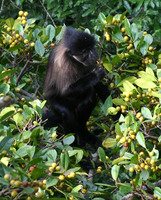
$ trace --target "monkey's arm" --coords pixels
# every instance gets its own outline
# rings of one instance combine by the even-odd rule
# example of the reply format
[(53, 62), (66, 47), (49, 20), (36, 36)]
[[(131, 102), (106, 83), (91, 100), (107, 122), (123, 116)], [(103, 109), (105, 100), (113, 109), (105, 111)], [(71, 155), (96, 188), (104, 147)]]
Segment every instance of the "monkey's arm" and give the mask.
[(108, 86), (105, 85), (101, 82), (98, 83), (94, 86), (97, 94), (98, 94), (99, 98), (102, 100), (103, 104), (107, 98), (110, 94), (108, 87)]
[(76, 81), (76, 82), (71, 85), (70, 86), (65, 92), (64, 94), (67, 96), (72, 96), (72, 95), (76, 96), (78, 94), (80, 95), (86, 92), (92, 87), (96, 85), (105, 75), (105, 73), (103, 69), (97, 69), (99, 70), (94, 70)]

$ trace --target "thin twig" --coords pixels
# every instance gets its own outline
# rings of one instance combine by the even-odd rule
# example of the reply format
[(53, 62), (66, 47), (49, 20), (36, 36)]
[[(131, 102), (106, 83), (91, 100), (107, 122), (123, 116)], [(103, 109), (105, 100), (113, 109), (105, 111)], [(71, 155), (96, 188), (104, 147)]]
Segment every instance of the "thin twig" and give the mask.
[(46, 9), (41, 1), (40, 2), (41, 4), (47, 14), (51, 20), (55, 28), (57, 27), (55, 23), (49, 13)]

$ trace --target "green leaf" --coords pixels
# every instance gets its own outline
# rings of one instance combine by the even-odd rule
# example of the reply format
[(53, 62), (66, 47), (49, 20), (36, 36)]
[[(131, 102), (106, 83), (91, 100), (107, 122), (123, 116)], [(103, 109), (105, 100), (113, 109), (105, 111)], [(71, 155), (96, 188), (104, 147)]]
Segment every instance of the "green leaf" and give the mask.
[(140, 53), (141, 51), (142, 55), (146, 55), (148, 51), (149, 45), (145, 42), (141, 45), (140, 49)]
[(33, 193), (34, 191), (34, 189), (30, 187), (26, 188), (25, 187), (22, 191), (22, 193), (27, 194), (28, 194), (28, 195)]
[(28, 155), (27, 153), (27, 149), (29, 149), (33, 148), (33, 147), (29, 145), (26, 145), (21, 147), (16, 151), (15, 158), (17, 158), (24, 157)]
[(46, 35), (49, 37), (49, 41), (52, 41), (55, 36), (55, 30), (54, 26), (50, 25), (49, 24), (46, 28)]
[(104, 164), (106, 161), (106, 155), (104, 149), (101, 147), (99, 147), (98, 150), (99, 157)]
[(157, 80), (154, 75), (155, 74), (151, 74), (143, 71), (139, 71), (138, 74), (139, 77), (140, 75), (140, 79), (141, 78), (148, 81), (157, 81)]
[(124, 21), (125, 28), (127, 35), (131, 36), (130, 22), (129, 21), (126, 17)]
[(99, 13), (98, 19), (102, 22), (101, 23), (105, 24), (104, 23), (104, 22), (106, 19), (105, 15), (103, 13)]
[(116, 134), (122, 136), (122, 133), (120, 128), (120, 124), (118, 122), (115, 126), (115, 130)]
[(14, 23), (14, 19), (13, 18), (9, 18), (6, 20), (6, 24), (11, 28), (13, 27)]
[(147, 170), (143, 170), (140, 175), (140, 178), (143, 180), (148, 180), (149, 176), (149, 172)]
[(152, 41), (153, 43), (153, 38), (150, 34), (146, 34), (144, 37), (144, 41), (149, 45), (151, 45)]
[(0, 114), (0, 120), (2, 121), (10, 116), (15, 112), (15, 108), (12, 106), (8, 107), (7, 107), (2, 110)]
[(123, 39), (122, 33), (114, 33), (116, 34), (112, 34), (112, 36), (114, 39), (119, 41), (119, 43), (124, 42), (124, 37)]
[(146, 148), (145, 141), (145, 139), (143, 133), (139, 131), (137, 134), (137, 140), (140, 145), (145, 148)]
[(57, 184), (59, 180), (60, 179), (53, 177), (51, 177), (47, 179), (46, 186), (47, 188)]
[(9, 137), (10, 136), (7, 136), (3, 138), (0, 143), (0, 152), (4, 150), (8, 151), (12, 145), (12, 144), (14, 141), (14, 139)]
[(89, 9), (81, 15), (83, 16), (81, 17), (85, 17), (90, 14), (93, 13), (93, 12), (94, 11), (92, 7), (91, 9)]
[(23, 115), (20, 113), (18, 113), (14, 115), (13, 118), (16, 124), (18, 125), (18, 123), (22, 122), (23, 118)]
[(69, 155), (67, 151), (65, 149), (64, 152), (61, 153), (60, 158), (60, 162), (62, 166), (63, 166), (65, 170), (67, 170), (69, 165)]
[(10, 52), (12, 52), (16, 50), (24, 48), (20, 45), (15, 45), (7, 50)]
[(20, 19), (16, 19), (14, 22), (14, 24), (15, 30), (19, 24), (20, 26), (21, 24), (21, 20)]
[(33, 146), (30, 148), (26, 149), (27, 154), (30, 158), (30, 160), (33, 159), (34, 153), (35, 155), (35, 150), (36, 150), (34, 146)]
[(129, 92), (135, 89), (136, 91), (136, 89), (133, 85), (133, 84), (126, 80), (123, 82), (124, 91), (125, 90), (127, 92)]
[(114, 165), (111, 170), (111, 172), (112, 178), (116, 181), (118, 177), (120, 168), (120, 166), (116, 165)]
[(140, 78), (136, 80), (135, 83), (135, 84), (141, 88), (145, 88), (146, 89), (151, 88), (155, 88), (158, 86), (156, 84), (151, 81), (146, 80), (141, 78)]
[(151, 111), (146, 107), (142, 107), (141, 110), (142, 115), (146, 118), (149, 119), (153, 119), (151, 113)]
[(35, 51), (41, 56), (43, 56), (45, 52), (44, 46), (43, 46), (42, 42), (37, 40), (35, 43)]
[(43, 44), (48, 41), (49, 37), (46, 35), (41, 35), (40, 40)]
[(103, 66), (107, 69), (106, 70), (110, 72), (112, 69), (112, 64), (111, 63), (106, 61), (107, 62), (103, 62)]
[(0, 93), (7, 94), (9, 92), (10, 88), (9, 84), (3, 83), (0, 85)]
[(83, 150), (79, 150), (76, 156), (76, 163), (78, 163), (82, 160), (83, 156)]
[(57, 157), (57, 151), (54, 149), (50, 150), (49, 150), (46, 155), (47, 155), (48, 159), (48, 161), (55, 162)]
[(110, 148), (116, 145), (117, 141), (116, 143), (116, 139), (112, 138), (108, 138), (104, 140), (102, 144), (104, 146), (102, 147), (109, 148)]
[(113, 100), (112, 98), (112, 103), (116, 105), (123, 105), (127, 106), (127, 103), (123, 101), (123, 100), (118, 98), (114, 98)]
[(112, 165), (114, 165), (119, 164), (119, 163), (124, 161), (125, 159), (123, 157), (119, 157), (119, 158), (113, 160)]
[(115, 55), (112, 59), (112, 64), (115, 65), (117, 64), (123, 59), (121, 54), (119, 54)]
[[(4, 186), (9, 186), (9, 181), (5, 179), (2, 177), (0, 177), (0, 184)], [(3, 198), (3, 197), (2, 196), (2, 198)]]
[(101, 108), (103, 111), (106, 116), (108, 113), (108, 108), (112, 106), (112, 99), (111, 94), (106, 100)]
[(65, 137), (63, 140), (64, 145), (69, 145), (73, 143), (75, 139), (75, 138), (72, 134), (72, 136)]
[(107, 23), (112, 23), (113, 20), (113, 16), (107, 16), (106, 19)]
[(161, 188), (157, 187), (154, 188), (154, 193), (156, 196), (161, 198)]

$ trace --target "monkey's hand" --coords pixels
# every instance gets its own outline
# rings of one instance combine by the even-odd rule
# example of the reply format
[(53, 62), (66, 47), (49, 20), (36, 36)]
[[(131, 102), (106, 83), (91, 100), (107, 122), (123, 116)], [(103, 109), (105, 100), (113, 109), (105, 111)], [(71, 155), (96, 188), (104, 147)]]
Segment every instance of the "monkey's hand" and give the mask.
[(105, 77), (105, 73), (104, 69), (101, 68), (101, 69), (94, 70), (95, 73), (98, 79), (98, 82), (104, 78)]

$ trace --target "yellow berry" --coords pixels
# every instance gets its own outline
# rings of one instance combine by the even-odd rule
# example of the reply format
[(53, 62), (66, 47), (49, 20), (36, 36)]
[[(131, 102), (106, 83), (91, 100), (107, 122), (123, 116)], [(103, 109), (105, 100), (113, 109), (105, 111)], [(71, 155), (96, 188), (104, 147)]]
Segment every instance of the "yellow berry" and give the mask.
[(53, 169), (58, 165), (56, 163), (52, 163), (52, 167)]
[(65, 178), (65, 176), (64, 175), (59, 175), (58, 179), (59, 178), (62, 182)]
[(62, 170), (61, 169), (61, 167), (60, 166), (56, 166), (55, 170), (58, 171)]
[(129, 170), (130, 172), (134, 172), (134, 168), (132, 167), (130, 167)]
[(86, 194), (87, 190), (86, 189), (82, 189), (81, 192), (82, 194)]
[(9, 180), (10, 179), (10, 175), (9, 174), (5, 174), (4, 177), (4, 179)]
[(28, 12), (24, 12), (24, 16), (27, 17), (28, 16)]
[(145, 165), (144, 168), (146, 170), (150, 169), (149, 168), (149, 165)]
[(144, 168), (145, 164), (143, 163), (141, 163), (140, 166), (142, 168)]
[(121, 29), (121, 33), (122, 31), (124, 34), (125, 30), (125, 27), (122, 27)]
[(11, 30), (11, 28), (9, 27), (7, 27), (7, 31), (10, 32)]
[(25, 39), (24, 42), (26, 44), (28, 44), (29, 40), (28, 42), (28, 39)]
[(17, 192), (16, 190), (12, 190), (11, 195), (12, 197), (16, 197), (18, 193)]
[(38, 192), (36, 195), (37, 198), (39, 199), (43, 197), (45, 195), (41, 192)]
[(120, 143), (124, 143), (126, 141), (126, 137), (122, 137), (120, 140)]
[(33, 42), (29, 45), (32, 47), (36, 46), (35, 45), (35, 43)]
[(21, 186), (22, 182), (21, 184), (21, 181), (17, 181), (19, 180), (15, 181), (14, 185), (18, 187)]
[(19, 11), (18, 15), (19, 13), (19, 16), (21, 16), (23, 15), (23, 11), (21, 11), (23, 10)]
[(150, 163), (151, 165), (155, 164), (155, 160), (151, 159)]
[(24, 25), (28, 22), (26, 20), (22, 20), (22, 24)]
[(71, 172), (70, 174), (71, 178), (75, 177), (75, 172)]
[(114, 83), (110, 83), (110, 87), (113, 88), (115, 86)]
[(127, 36), (126, 37), (125, 35), (124, 40), (126, 43), (129, 39), (129, 37)]
[(154, 152), (152, 151), (153, 152), (149, 152), (149, 156), (151, 157), (154, 156)]

